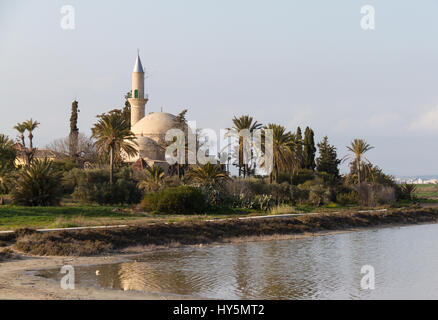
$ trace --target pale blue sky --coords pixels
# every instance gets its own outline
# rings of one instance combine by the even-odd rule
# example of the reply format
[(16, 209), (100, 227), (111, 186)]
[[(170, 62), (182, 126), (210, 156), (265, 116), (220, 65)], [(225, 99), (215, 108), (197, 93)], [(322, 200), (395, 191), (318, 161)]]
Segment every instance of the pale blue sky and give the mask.
[[(164, 111), (175, 113), (189, 106), (189, 119), (197, 121), (198, 126), (216, 129), (228, 127), (233, 115), (250, 114), (262, 123), (277, 122), (295, 130), (296, 126), (312, 126), (318, 140), (325, 134), (338, 148), (339, 156), (345, 155), (345, 146), (354, 138), (364, 138), (375, 147), (367, 157), (388, 172), (397, 175), (438, 174), (436, 159), (438, 155), (438, 2), (434, 0), (378, 0), (250, 1), (243, 0), (125, 1), (23, 1), (1, 0), (0, 8), (0, 132), (16, 137), (12, 127), (15, 123), (32, 117), (42, 123), (34, 135), (39, 147), (68, 134), (71, 103), (74, 98), (78, 98), (80, 109), (79, 128), (88, 135), (96, 115), (123, 104), (123, 94), (130, 90), (131, 76), (137, 48), (148, 73), (147, 90), (150, 96), (147, 111)], [(360, 29), (361, 5), (373, 4), (376, 11), (376, 28), (373, 32)], [(72, 31), (60, 29), (61, 5), (72, 4), (76, 10), (76, 29)]]

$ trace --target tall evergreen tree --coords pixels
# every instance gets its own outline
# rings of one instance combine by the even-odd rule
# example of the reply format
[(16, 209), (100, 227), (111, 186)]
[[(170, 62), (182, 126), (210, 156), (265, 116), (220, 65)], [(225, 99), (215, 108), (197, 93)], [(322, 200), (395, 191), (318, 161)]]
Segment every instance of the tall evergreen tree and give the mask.
[(315, 170), (315, 157), (316, 149), (314, 139), (314, 134), (313, 130), (308, 127), (306, 127), (304, 139), (303, 154), (303, 168), (311, 170)]
[(302, 132), (300, 127), (298, 127), (296, 133), (296, 157), (299, 163), (298, 164), (299, 168), (302, 168), (303, 166), (303, 141)]
[(132, 97), (132, 93), (131, 92), (127, 92), (127, 94), (125, 94), (125, 104), (122, 110), (122, 115), (123, 117), (127, 122), (130, 128), (131, 124), (131, 107), (130, 103), (128, 99)]
[(327, 135), (325, 136), (321, 142), (317, 144), (319, 151), (319, 156), (316, 160), (316, 167), (317, 171), (321, 172), (325, 172), (334, 177), (335, 178), (339, 178), (339, 169), (338, 167), (341, 162), (337, 157), (336, 147), (329, 144)]
[(74, 100), (72, 104), (72, 108), (70, 120), (70, 124), (69, 145), (69, 149), (70, 157), (76, 159), (78, 155), (78, 142), (79, 130), (77, 126), (79, 108), (78, 110), (78, 101)]

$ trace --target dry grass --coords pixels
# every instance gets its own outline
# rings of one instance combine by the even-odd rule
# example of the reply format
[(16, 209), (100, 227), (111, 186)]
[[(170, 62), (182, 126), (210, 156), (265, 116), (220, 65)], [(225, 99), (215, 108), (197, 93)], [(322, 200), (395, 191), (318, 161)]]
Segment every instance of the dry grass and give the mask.
[(282, 235), (297, 235), (322, 231), (346, 230), (344, 229), (396, 224), (411, 224), (438, 221), (438, 210), (421, 208), (417, 209), (395, 209), (382, 212), (357, 212), (327, 213), (284, 218), (239, 220), (235, 219), (216, 221), (185, 221), (173, 223), (162, 223), (132, 226), (125, 228), (64, 231), (44, 233), (34, 232), (28, 230), (15, 232), (15, 246), (18, 250), (35, 255), (74, 255), (78, 256), (93, 255), (136, 246), (173, 246), (203, 244), (234, 241), (238, 238), (247, 239), (254, 237), (278, 237)]
[(0, 261), (4, 261), (8, 260), (15, 259), (19, 258), (19, 255), (14, 252), (14, 251), (9, 248), (5, 248), (1, 250), (0, 251)]

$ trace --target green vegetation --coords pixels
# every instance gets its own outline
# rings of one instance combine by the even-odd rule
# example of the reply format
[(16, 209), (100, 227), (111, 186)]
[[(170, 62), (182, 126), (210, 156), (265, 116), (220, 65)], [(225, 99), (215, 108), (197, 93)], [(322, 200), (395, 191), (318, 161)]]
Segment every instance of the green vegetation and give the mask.
[(113, 206), (100, 206), (96, 205), (88, 206), (73, 205), (65, 206), (59, 206), (43, 207), (45, 206), (33, 207), (8, 205), (0, 206), (0, 230), (8, 230), (20, 228), (48, 228), (71, 227), (108, 224), (118, 224), (133, 221), (144, 216), (144, 214), (138, 213), (131, 213), (125, 209)]
[(438, 200), (438, 185), (436, 184), (419, 184), (421, 185), (416, 185), (416, 189), (414, 193), (417, 198), (422, 199), (428, 198), (434, 200)]
[(14, 202), (21, 205), (34, 206), (38, 206), (59, 205), (62, 195), (60, 185), (61, 181), (61, 177), (58, 171), (54, 170), (52, 162), (47, 160), (34, 160), (30, 165), (17, 172), (16, 176), (11, 183), (11, 197)]
[[(73, 101), (70, 122), (70, 137), (52, 144), (60, 158), (53, 161), (34, 159), (33, 133), (40, 123), (31, 119), (15, 126), (19, 136), (19, 145), (0, 134), (0, 193), (6, 194), (0, 197), (0, 229), (101, 225), (105, 224), (189, 221), (239, 217), (266, 214), (322, 212), (342, 212), (354, 208), (393, 207), (402, 203), (405, 207), (415, 202), (421, 190), (408, 185), (402, 186), (396, 185), (393, 178), (365, 158), (364, 154), (373, 148), (363, 139), (355, 139), (346, 149), (351, 153), (343, 158), (350, 161), (350, 173), (340, 176), (338, 152), (325, 136), (315, 147), (314, 130), (307, 126), (303, 138), (300, 127), (295, 132), (275, 123), (263, 125), (248, 115), (232, 118), (232, 133), (238, 137), (235, 153), (228, 156), (238, 170), (238, 177), (232, 177), (227, 165), (212, 163), (191, 165), (178, 164), (168, 167), (155, 166), (149, 167), (144, 160), (132, 166), (124, 161), (125, 157), (137, 155), (135, 137), (129, 126), (130, 105), (127, 100), (123, 109), (115, 109), (99, 116), (92, 130), (92, 139), (80, 135), (77, 127), (78, 113), (78, 101)], [(266, 154), (266, 129), (273, 132), (272, 171), (268, 175), (256, 176), (256, 169), (267, 169), (267, 164), (255, 162), (255, 155)], [(261, 128), (261, 137), (250, 137), (250, 150), (245, 150), (243, 137), (237, 134), (240, 129), (251, 133)], [(176, 126), (188, 132), (184, 109), (176, 118)], [(14, 166), (16, 157), (22, 157), (23, 166)], [(197, 150), (202, 146), (196, 136)], [(188, 157), (188, 149), (186, 144), (184, 159)], [(244, 163), (244, 151), (250, 162)], [(12, 205), (35, 206), (30, 208)], [(26, 131), (29, 142), (26, 146)]]
[(147, 194), (142, 201), (141, 205), (146, 211), (161, 212), (175, 214), (197, 214), (204, 213), (207, 207), (206, 200), (200, 189), (188, 186), (179, 186)]
[(114, 158), (116, 157), (120, 157), (121, 152), (125, 152), (127, 156), (133, 156), (137, 154), (136, 146), (138, 146), (135, 136), (130, 130), (130, 124), (117, 112), (112, 112), (98, 116), (99, 119), (92, 129), (92, 137), (96, 139), (95, 144), (99, 153), (109, 155), (110, 178), (109, 183), (113, 184)]

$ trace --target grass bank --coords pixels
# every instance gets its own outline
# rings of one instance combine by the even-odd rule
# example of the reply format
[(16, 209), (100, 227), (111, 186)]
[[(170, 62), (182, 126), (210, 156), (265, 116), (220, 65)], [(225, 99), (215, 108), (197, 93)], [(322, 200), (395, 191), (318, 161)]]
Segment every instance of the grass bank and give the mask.
[[(62, 206), (46, 207), (31, 207), (8, 205), (0, 205), (0, 230), (15, 230), (21, 228), (32, 228), (36, 229), (45, 228), (58, 228), (126, 224), (136, 224), (158, 222), (175, 222), (199, 220), (217, 219), (269, 214), (255, 210), (249, 209), (221, 209), (217, 211), (202, 215), (181, 215), (159, 214), (152, 214), (144, 212), (137, 212), (134, 208), (117, 206), (83, 205), (71, 202)], [(304, 205), (277, 207), (270, 214), (294, 213), (321, 212), (328, 212), (359, 209), (344, 207), (332, 204), (319, 207)]]
[(18, 230), (14, 233), (0, 237), (0, 241), (4, 243), (13, 244), (16, 249), (23, 252), (36, 255), (89, 256), (121, 249), (131, 246), (146, 245), (168, 246), (178, 244), (182, 245), (205, 244), (216, 242), (229, 242), (232, 238), (298, 234), (310, 232), (344, 230), (351, 228), (370, 227), (397, 224), (433, 223), (438, 221), (438, 210), (431, 208), (407, 208), (403, 209), (393, 209), (383, 212), (356, 212), (324, 213), (285, 218), (265, 219), (252, 219), (244, 220), (232, 219), (220, 221), (184, 221), (172, 223), (159, 222), (154, 224), (129, 226), (128, 228), (67, 231), (56, 231), (48, 233), (41, 233), (26, 229)]

